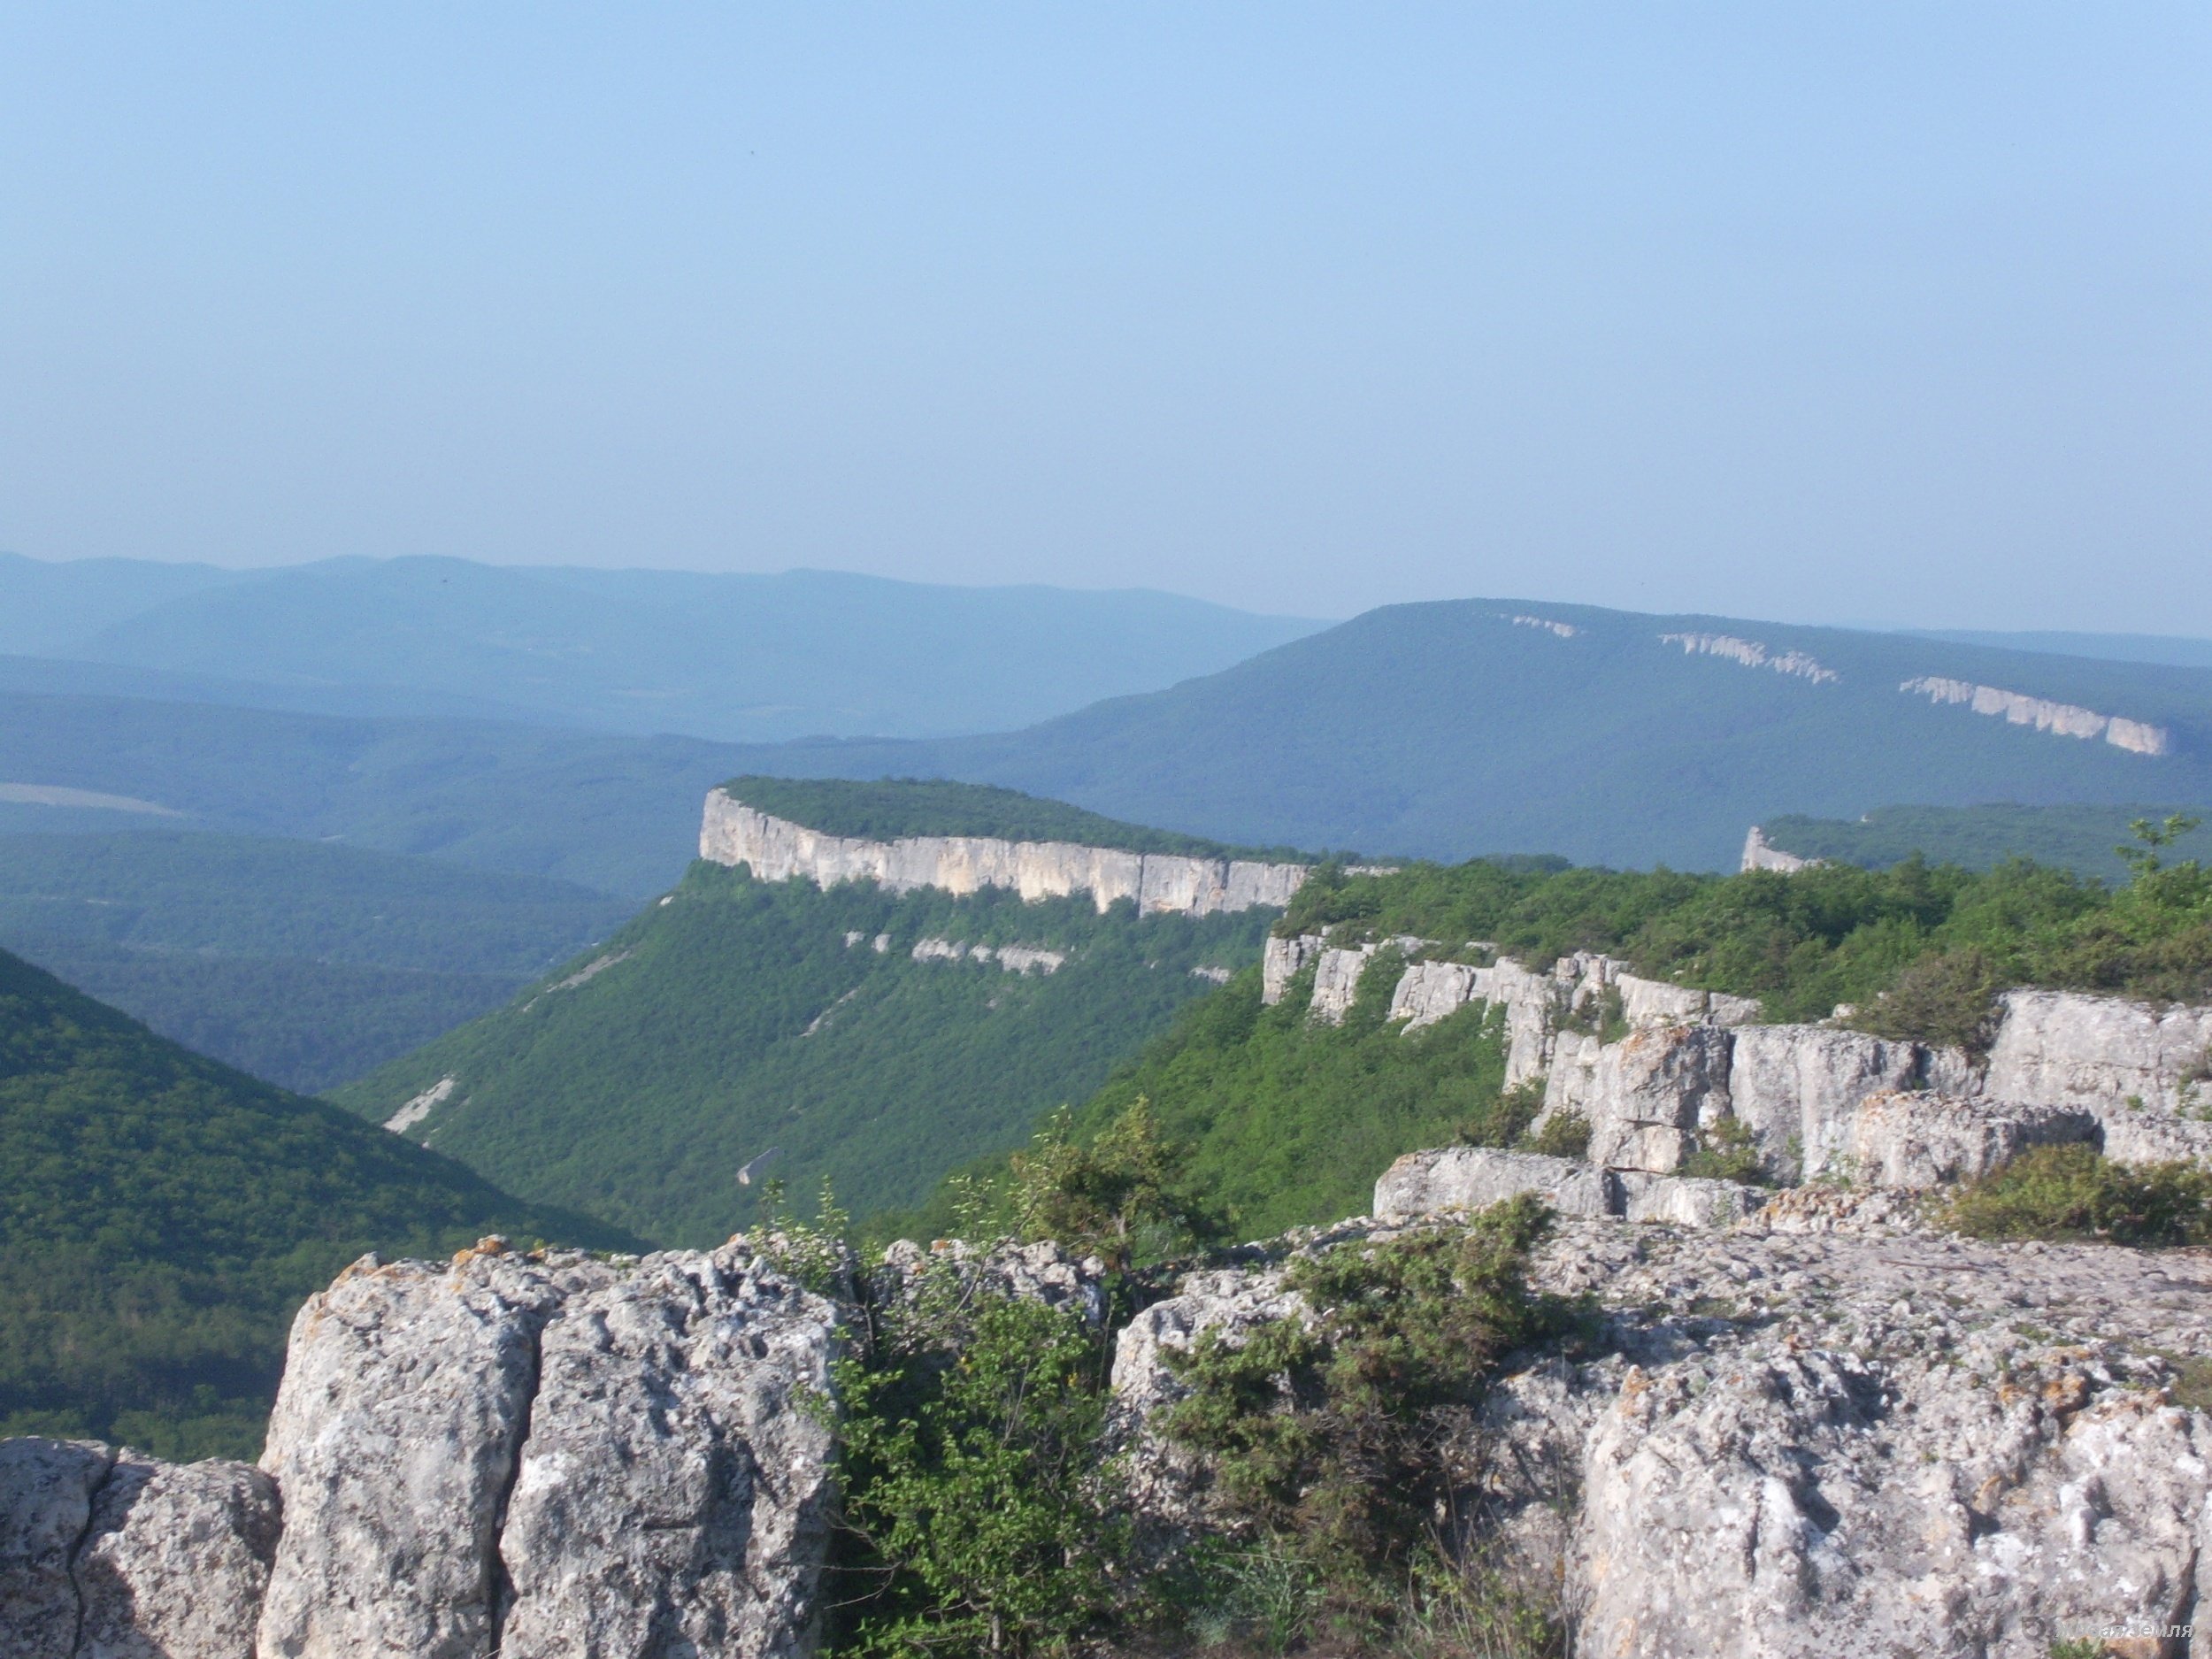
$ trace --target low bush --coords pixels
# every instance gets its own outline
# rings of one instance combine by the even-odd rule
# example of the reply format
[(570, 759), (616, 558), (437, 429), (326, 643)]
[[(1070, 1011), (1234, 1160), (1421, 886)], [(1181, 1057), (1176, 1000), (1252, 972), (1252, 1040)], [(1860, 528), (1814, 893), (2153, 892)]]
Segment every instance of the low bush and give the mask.
[(1979, 1239), (2097, 1240), (2139, 1247), (2212, 1243), (2212, 1174), (2184, 1161), (2134, 1167), (2109, 1162), (2091, 1147), (2070, 1145), (2033, 1148), (2009, 1164), (1961, 1188), (1940, 1213), (1947, 1225)]
[(1698, 1134), (1698, 1144), (1682, 1164), (1678, 1173), (1691, 1177), (1723, 1179), (1749, 1185), (1773, 1185), (1773, 1175), (1766, 1165), (1755, 1134), (1740, 1119), (1726, 1117), (1703, 1127)]
[(1386, 1632), (1404, 1610), (1407, 1588), (1425, 1563), (1437, 1571), (1450, 1549), (1434, 1535), (1435, 1516), (1451, 1512), (1476, 1474), (1472, 1418), (1497, 1362), (1513, 1348), (1561, 1328), (1561, 1311), (1526, 1286), (1527, 1256), (1549, 1226), (1549, 1210), (1527, 1195), (1484, 1212), (1464, 1231), (1419, 1233), (1371, 1246), (1348, 1245), (1294, 1264), (1286, 1279), (1313, 1310), (1311, 1318), (1275, 1321), (1232, 1343), (1210, 1331), (1171, 1363), (1193, 1391), (1163, 1419), (1169, 1436), (1210, 1458), (1229, 1521), (1260, 1548), (1288, 1553), (1309, 1564), (1338, 1619)]
[(1593, 1129), (1586, 1117), (1578, 1112), (1563, 1111), (1554, 1114), (1518, 1141), (1520, 1149), (1546, 1156), (1579, 1160), (1586, 1158)]

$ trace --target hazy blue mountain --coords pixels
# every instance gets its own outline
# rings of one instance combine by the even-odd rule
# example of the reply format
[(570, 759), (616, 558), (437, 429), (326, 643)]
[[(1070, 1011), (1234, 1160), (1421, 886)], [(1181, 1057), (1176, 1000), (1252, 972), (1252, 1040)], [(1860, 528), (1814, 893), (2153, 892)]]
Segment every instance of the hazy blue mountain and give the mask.
[[(545, 876), (636, 896), (664, 889), (686, 867), (706, 789), (740, 772), (856, 778), (940, 776), (1015, 787), (1125, 819), (1242, 845), (1331, 848), (1444, 858), (1531, 850), (1620, 865), (1732, 868), (1748, 826), (1786, 813), (1846, 819), (1900, 801), (1939, 804), (2212, 803), (2212, 672), (2009, 651), (1909, 636), (1497, 600), (1387, 607), (1166, 691), (1115, 699), (1011, 733), (948, 740), (739, 745), (487, 722), (344, 718), (133, 699), (0, 694), (0, 780), (58, 784), (144, 798), (226, 828), (307, 837)], [(2001, 688), (2162, 726), (2172, 752), (2157, 757), (2032, 728), (1898, 689), (1927, 674)], [(1819, 681), (1663, 642), (1663, 634), (1703, 634), (1760, 643), (1770, 658), (1799, 651), (1837, 677)], [(1506, 619), (1537, 615), (1577, 631), (1566, 635)]]
[[(675, 881), (695, 852), (700, 807), (706, 791), (765, 752), (681, 737), (639, 737), (524, 724), (325, 717), (201, 703), (88, 696), (42, 696), (0, 691), (0, 783), (60, 785), (149, 801), (184, 815), (162, 825), (319, 840), (577, 883), (608, 893), (643, 897)], [(0, 803), (0, 820), (23, 829), (132, 828), (147, 818)]]
[(50, 562), (0, 551), (0, 652), (31, 655), (58, 654), (101, 629), (183, 595), (250, 580), (254, 573), (224, 570), (213, 565), (112, 558)]
[[(760, 769), (850, 775), (937, 773), (1043, 794), (1113, 816), (1228, 841), (1451, 858), (1488, 852), (1542, 851), (1613, 865), (1732, 866), (1749, 824), (1785, 811), (1840, 818), (1901, 800), (1940, 804), (2212, 801), (2212, 672), (2019, 652), (1904, 635), (1778, 626), (1708, 616), (1656, 616), (1524, 601), (1476, 600), (1382, 608), (1207, 678), (1152, 694), (1118, 699), (1013, 733), (902, 747), (792, 747)], [(2045, 731), (1900, 689), (1925, 675), (1993, 687), (2161, 726), (2171, 752), (2156, 757)], [(1761, 667), (1666, 641), (1670, 634), (1755, 643), (1768, 661)], [(1772, 664), (1793, 652), (1827, 678), (1778, 671)], [(1570, 632), (1512, 620), (1536, 617)]]
[[(219, 681), (255, 683), (369, 699), (365, 713), (431, 712), (392, 701), (407, 694), (449, 699), (444, 712), (506, 712), (611, 729), (769, 741), (805, 734), (922, 735), (1003, 729), (1217, 670), (1320, 626), (1149, 591), (1079, 592), (1039, 586), (966, 588), (809, 570), (767, 575), (491, 566), (452, 558), (340, 559), (209, 581), (173, 579), (173, 591), (127, 612), (111, 603), (128, 584), (115, 572), (96, 595), (112, 614), (65, 638), (64, 614), (94, 615), (93, 597), (45, 603), (21, 641), (0, 628), (0, 648)], [(19, 582), (35, 596), (76, 567), (0, 564), (0, 610)]]
[(1916, 631), (1922, 637), (2016, 650), (2081, 657), (2106, 660), (2212, 668), (2212, 640), (2176, 636), (2052, 631), (2008, 632), (1958, 630)]

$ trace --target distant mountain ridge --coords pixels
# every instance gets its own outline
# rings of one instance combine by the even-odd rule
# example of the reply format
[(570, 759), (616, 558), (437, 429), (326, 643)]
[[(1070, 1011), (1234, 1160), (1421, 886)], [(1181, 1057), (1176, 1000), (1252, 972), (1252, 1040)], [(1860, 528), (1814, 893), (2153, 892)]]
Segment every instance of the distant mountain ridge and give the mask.
[(1092, 592), (1034, 586), (964, 588), (816, 570), (766, 574), (488, 565), (455, 557), (343, 558), (252, 572), (105, 560), (78, 567), (0, 556), (0, 650), (192, 680), (218, 698), (267, 704), (288, 694), (312, 711), (526, 718), (613, 730), (761, 742), (805, 734), (928, 735), (1005, 728), (1214, 671), (1323, 625), (1299, 618), (1265, 617), (1148, 589)]
[(927, 743), (788, 745), (762, 769), (825, 775), (941, 774), (1044, 794), (1110, 815), (1218, 838), (1442, 858), (1517, 851), (1559, 853), (1578, 863), (1732, 868), (1747, 825), (1781, 812), (1847, 818), (1901, 800), (1939, 804), (2212, 801), (2212, 671), (2081, 659), (1889, 634), (1492, 599), (1386, 607), (1170, 690), (1113, 700), (1018, 733)]
[(1747, 826), (1786, 814), (1845, 819), (1894, 804), (2212, 803), (2212, 671), (2010, 651), (1909, 635), (1778, 626), (1728, 618), (1656, 616), (1508, 599), (1387, 607), (1165, 690), (1119, 697), (1013, 732), (931, 741), (844, 739), (746, 746), (480, 721), (370, 719), (127, 698), (0, 692), (0, 781), (58, 785), (150, 800), (226, 829), (311, 836), (570, 880), (641, 897), (675, 879), (689, 858), (704, 790), (736, 773), (861, 780), (937, 777), (1007, 787), (1127, 821), (1230, 845), (1334, 849), (1386, 858), (1529, 852), (1622, 866), (1734, 867)]

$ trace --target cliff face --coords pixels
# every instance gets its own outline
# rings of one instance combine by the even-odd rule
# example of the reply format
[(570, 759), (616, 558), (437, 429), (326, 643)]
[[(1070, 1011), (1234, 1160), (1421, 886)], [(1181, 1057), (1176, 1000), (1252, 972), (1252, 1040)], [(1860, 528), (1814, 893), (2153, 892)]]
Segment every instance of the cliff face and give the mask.
[(910, 837), (886, 842), (829, 835), (759, 812), (718, 788), (706, 797), (700, 841), (701, 858), (727, 865), (749, 864), (757, 878), (772, 882), (800, 877), (826, 887), (848, 880), (864, 880), (901, 893), (924, 887), (969, 895), (985, 887), (1013, 888), (1027, 900), (1089, 894), (1101, 913), (1119, 899), (1133, 901), (1141, 913), (1210, 914), (1286, 904), (1308, 874), (1306, 865), (1139, 853), (1063, 842), (1018, 842), (982, 837)]
[[(1787, 1180), (1870, 1174), (1894, 1185), (1929, 1186), (1941, 1171), (1989, 1166), (2027, 1143), (2087, 1141), (2123, 1163), (2212, 1157), (2212, 1008), (2155, 1007), (2124, 999), (2037, 989), (2008, 992), (1991, 1056), (1978, 1066), (1961, 1051), (1818, 1025), (1758, 1025), (1755, 1002), (1640, 978), (1612, 959), (1581, 952), (1539, 974), (1506, 957), (1485, 967), (1447, 961), (1410, 961), (1397, 978), (1389, 1015), (1414, 1031), (1474, 1003), (1501, 1008), (1505, 1017), (1508, 1086), (1543, 1081), (1542, 1122), (1571, 1114), (1590, 1125), (1590, 1158), (1606, 1168), (1663, 1175), (1677, 1171), (1714, 1131), (1732, 1125), (1749, 1137), (1769, 1173)], [(1379, 946), (1330, 947), (1318, 936), (1270, 939), (1263, 961), (1263, 1001), (1281, 1002), (1295, 975), (1311, 967), (1310, 1018), (1341, 1021)], [(1946, 1110), (1916, 1118), (1901, 1098), (1942, 1096)], [(1602, 1040), (1609, 1018), (1629, 1027), (1617, 1041)], [(1425, 941), (1390, 941), (1412, 956)]]

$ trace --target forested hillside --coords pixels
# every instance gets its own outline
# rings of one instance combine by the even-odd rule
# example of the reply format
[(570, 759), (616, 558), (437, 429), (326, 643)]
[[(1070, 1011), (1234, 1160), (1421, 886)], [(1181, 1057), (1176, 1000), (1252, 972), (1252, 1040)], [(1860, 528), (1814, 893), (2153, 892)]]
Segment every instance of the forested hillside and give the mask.
[[(1916, 856), (1981, 871), (2017, 857), (2108, 880), (2125, 879), (2129, 868), (2122, 849), (2132, 844), (2131, 824), (2139, 819), (2161, 823), (2178, 811), (2173, 806), (1988, 804), (1954, 808), (1901, 805), (1878, 807), (1855, 819), (1821, 819), (1794, 814), (1772, 817), (1763, 824), (1769, 845), (1796, 855), (1878, 868)], [(2181, 837), (2173, 849), (2178, 856), (2212, 857), (2212, 827), (2201, 823)]]
[[(1179, 1008), (1213, 987), (1215, 974), (1256, 961), (1271, 913), (1137, 918), (1125, 903), (1101, 917), (1087, 897), (1027, 904), (1008, 891), (961, 898), (929, 889), (897, 896), (869, 886), (757, 882), (747, 872), (703, 864), (628, 926), (515, 1002), (332, 1096), (380, 1123), (428, 1095), (406, 1131), (523, 1194), (590, 1210), (672, 1245), (711, 1243), (755, 1217), (770, 1179), (810, 1196), (826, 1177), (856, 1213), (918, 1202), (948, 1169), (1022, 1139), (1040, 1114), (1095, 1091), (1111, 1067), (1166, 1026)], [(1039, 956), (974, 957), (976, 948), (1064, 957), (1050, 972)], [(737, 1171), (764, 1157), (746, 1184)]]
[(493, 1231), (581, 1245), (623, 1246), (627, 1235), (584, 1217), (518, 1202), (450, 1160), (180, 1048), (18, 958), (0, 951), (0, 1433), (97, 1434), (174, 1456), (254, 1454), (280, 1370), (286, 1329), (299, 1302), (364, 1250), (438, 1255)]
[(311, 1093), (354, 1078), (502, 1003), (545, 969), (620, 923), (631, 908), (621, 901), (568, 884), (317, 842), (164, 829), (94, 834), (0, 834), (0, 943), (192, 1048), (287, 1087)]

